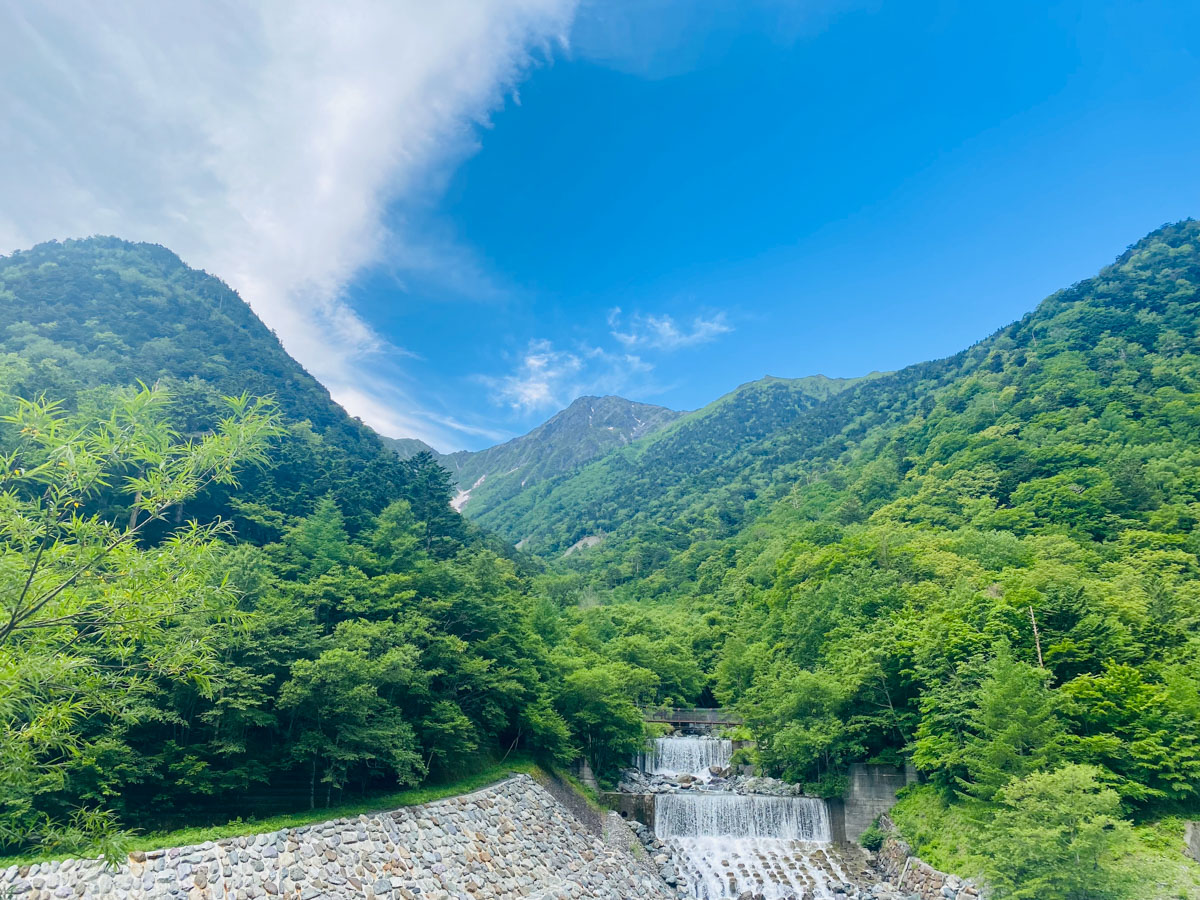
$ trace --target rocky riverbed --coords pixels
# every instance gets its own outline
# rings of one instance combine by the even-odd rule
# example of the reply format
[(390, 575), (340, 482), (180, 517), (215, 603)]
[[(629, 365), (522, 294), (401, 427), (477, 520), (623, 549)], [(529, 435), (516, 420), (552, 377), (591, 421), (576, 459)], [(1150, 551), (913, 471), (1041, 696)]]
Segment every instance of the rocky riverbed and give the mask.
[(368, 900), (488, 900), (504, 898), (539, 900), (626, 900), (630, 898), (673, 900), (675, 894), (644, 861), (636, 859), (629, 836), (606, 841), (591, 833), (533, 779), (522, 775), (485, 790), (421, 806), (193, 846), (135, 853), (112, 871), (96, 860), (71, 860), (10, 867), (0, 872), (0, 896), (23, 900), (324, 900), (353, 897)]
[[(883, 869), (884, 859), (855, 845), (832, 846), (794, 841), (783, 841), (756, 849), (767, 873), (773, 868), (777, 877), (785, 876), (781, 866), (800, 873), (799, 877), (786, 876), (795, 886), (767, 880), (757, 887), (726, 895), (739, 900), (882, 900), (924, 900), (930, 894), (906, 891), (887, 882)], [(658, 838), (652, 829), (635, 821), (629, 823), (630, 828), (642, 843), (663, 880), (673, 887), (679, 897), (705, 897), (704, 887), (697, 880), (707, 873), (694, 871), (695, 853), (682, 852), (683, 846), (676, 840)], [(713, 871), (719, 871), (723, 853), (716, 852)], [(735, 860), (729, 868), (736, 869), (740, 862)], [(735, 840), (725, 840), (727, 849)]]
[(622, 770), (618, 786), (618, 791), (639, 794), (655, 794), (689, 790), (777, 796), (802, 796), (803, 792), (801, 786), (769, 777), (738, 774), (732, 767), (712, 766), (707, 773), (674, 775), (650, 774), (635, 768)]

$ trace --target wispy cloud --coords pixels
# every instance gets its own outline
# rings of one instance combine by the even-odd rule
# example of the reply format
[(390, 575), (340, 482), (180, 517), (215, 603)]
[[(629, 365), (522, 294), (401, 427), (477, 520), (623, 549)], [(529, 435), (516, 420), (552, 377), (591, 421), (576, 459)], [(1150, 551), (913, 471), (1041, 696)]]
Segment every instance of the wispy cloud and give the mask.
[(561, 408), (579, 396), (590, 394), (608, 394), (623, 392), (638, 378), (652, 371), (652, 366), (634, 354), (610, 352), (598, 347), (583, 346), (568, 350), (556, 348), (550, 340), (538, 339), (532, 341), (518, 359), (512, 373), (504, 376), (479, 376), (478, 380), (491, 390), (493, 401), (522, 413), (542, 411)]
[[(403, 226), (385, 225), (388, 207), (429, 189), (446, 167), (476, 149), (475, 129), (531, 64), (531, 54), (566, 34), (574, 0), (443, 0), (433, 3), (373, 0), (176, 3), (140, 2), (89, 4), (50, 1), (0, 6), (0, 253), (49, 239), (102, 233), (161, 243), (231, 283), (278, 334), (286, 346), (352, 412), (389, 434), (403, 433), (452, 447), (460, 424), (423, 413), (416, 399), (393, 382), (367, 377), (403, 358), (403, 351), (378, 335), (345, 300), (344, 289), (354, 274), (388, 254), (424, 278), (454, 251), (410, 240)], [(485, 276), (469, 275), (464, 291), (479, 290)]]
[(635, 313), (622, 323), (622, 309), (618, 307), (610, 311), (608, 321), (611, 335), (627, 348), (644, 348), (670, 351), (710, 342), (734, 329), (727, 323), (725, 313), (718, 313), (708, 318), (697, 316), (686, 326), (679, 326), (672, 316)]

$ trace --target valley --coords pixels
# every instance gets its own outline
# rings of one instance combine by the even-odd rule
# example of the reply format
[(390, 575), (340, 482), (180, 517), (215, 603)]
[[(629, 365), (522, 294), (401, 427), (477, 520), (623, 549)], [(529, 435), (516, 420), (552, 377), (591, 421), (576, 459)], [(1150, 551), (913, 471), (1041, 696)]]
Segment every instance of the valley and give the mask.
[[(1200, 815), (1200, 223), (1186, 219), (1142, 237), (1100, 272), (1051, 295), (1014, 323), (950, 357), (859, 378), (762, 378), (689, 413), (613, 397), (581, 397), (530, 433), (486, 450), (443, 455), (420, 440), (381, 436), (343, 411), (231, 289), (161, 247), (102, 238), (46, 244), (0, 258), (0, 352), (5, 610), (0, 629), (0, 851), (18, 859), (122, 853), (129, 831), (212, 826), (306, 809), (310, 814), (405, 788), (446, 784), (520, 756), (561, 774), (587, 767), (605, 793), (650, 795), (638, 850), (603, 860), (645, 896), (820, 898), (867, 896), (901, 839), (931, 886), (1038, 899), (1200, 897), (1200, 865), (1182, 852), (1185, 825)], [(834, 810), (851, 799), (863, 769), (915, 774), (881, 821), (882, 806), (842, 841)], [(703, 734), (672, 731), (647, 713), (663, 707), (728, 708), (737, 718)], [(605, 897), (589, 861), (566, 888), (545, 859), (537, 890)], [(671, 878), (626, 866), (646, 848), (671, 862)], [(597, 849), (556, 830), (574, 858)], [(272, 868), (273, 894), (302, 880)], [(432, 867), (419, 878), (456, 897)], [(529, 887), (513, 873), (495, 895)], [(529, 828), (543, 814), (520, 807)]]

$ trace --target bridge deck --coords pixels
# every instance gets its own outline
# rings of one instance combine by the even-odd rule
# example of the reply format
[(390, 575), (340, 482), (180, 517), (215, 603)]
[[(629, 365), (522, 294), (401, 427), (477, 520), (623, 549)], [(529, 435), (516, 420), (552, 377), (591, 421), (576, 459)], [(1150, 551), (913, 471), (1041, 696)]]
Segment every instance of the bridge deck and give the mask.
[(648, 722), (671, 724), (739, 725), (744, 721), (730, 710), (719, 708), (660, 708), (643, 710), (643, 720)]

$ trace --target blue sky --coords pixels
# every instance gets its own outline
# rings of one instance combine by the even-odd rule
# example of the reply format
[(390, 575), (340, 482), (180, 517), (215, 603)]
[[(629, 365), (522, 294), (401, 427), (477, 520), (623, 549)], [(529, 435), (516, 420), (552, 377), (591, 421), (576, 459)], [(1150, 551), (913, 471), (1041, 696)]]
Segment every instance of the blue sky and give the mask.
[[(363, 316), (416, 356), (405, 365), (431, 404), (488, 431), (518, 434), (583, 392), (613, 393), (677, 408), (696, 408), (743, 382), (769, 374), (850, 376), (952, 354), (1031, 309), (1044, 295), (1092, 273), (1157, 224), (1200, 213), (1200, 5), (1184, 3), (1080, 3), (831, 4), (818, 16), (732, 3), (636, 3), (581, 9), (566, 47), (532, 70), (479, 136), (478, 149), (434, 188), (420, 213), (438, 239), (454, 247), (462, 277), (395, 278), (382, 266), (354, 285), (351, 300)], [(463, 435), (470, 448), (488, 444), (493, 434)]]
[(852, 0), (450, 0), (379, 3), (374, 0), (128, 1), (103, 5), (7, 4), (0, 13), (0, 254), (44, 240), (102, 233), (161, 243), (228, 281), (349, 411), (391, 436), (419, 436), (441, 449), (479, 448), (528, 430), (579, 395), (612, 393), (682, 409), (697, 408), (742, 383), (763, 376), (856, 375), (952, 354), (1023, 314), (1049, 293), (1093, 273), (1158, 224), (1200, 214), (1200, 4), (1193, 2), (856, 2)]

